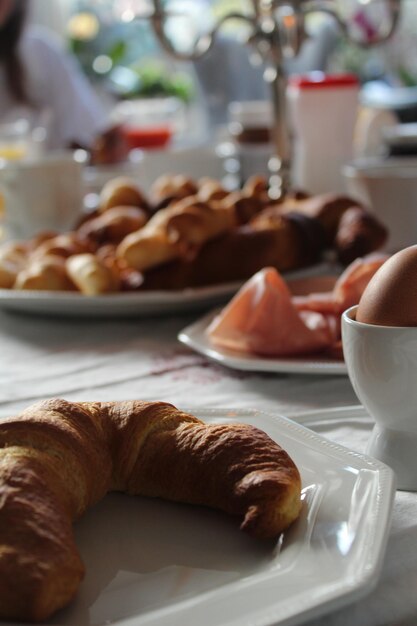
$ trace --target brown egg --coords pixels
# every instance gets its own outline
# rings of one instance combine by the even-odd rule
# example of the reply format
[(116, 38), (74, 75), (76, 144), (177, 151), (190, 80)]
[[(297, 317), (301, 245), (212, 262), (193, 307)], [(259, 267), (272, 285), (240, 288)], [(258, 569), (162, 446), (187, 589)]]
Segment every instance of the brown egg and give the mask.
[(356, 321), (364, 323), (378, 325), (408, 327), (417, 326), (417, 244), (397, 252), (385, 262), (372, 278), (364, 291), (359, 303), (356, 316)]

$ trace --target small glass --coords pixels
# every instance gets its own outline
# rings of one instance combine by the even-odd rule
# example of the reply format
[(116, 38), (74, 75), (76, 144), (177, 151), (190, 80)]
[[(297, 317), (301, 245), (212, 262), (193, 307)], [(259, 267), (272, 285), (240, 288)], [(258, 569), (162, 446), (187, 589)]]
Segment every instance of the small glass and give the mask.
[(0, 125), (0, 160), (12, 161), (16, 161), (24, 159), (28, 156), (30, 144), (30, 130), (28, 120), (20, 119), (15, 122)]
[(128, 146), (131, 150), (138, 149), (162, 149), (168, 147), (176, 136), (183, 131), (184, 123), (184, 108), (180, 100), (174, 97), (166, 98), (152, 98), (136, 99), (122, 102), (116, 106), (114, 114), (115, 120), (122, 125), (124, 135)]

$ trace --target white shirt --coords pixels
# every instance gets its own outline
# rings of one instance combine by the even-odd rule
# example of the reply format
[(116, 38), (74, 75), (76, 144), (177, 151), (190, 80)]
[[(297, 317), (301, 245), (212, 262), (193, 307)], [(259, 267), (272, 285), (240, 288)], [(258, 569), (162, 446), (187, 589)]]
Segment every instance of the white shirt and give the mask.
[(0, 123), (14, 121), (21, 117), (27, 118), (32, 126), (41, 125), (46, 126), (48, 147), (54, 149), (67, 147), (70, 142), (76, 142), (86, 147), (90, 146), (95, 136), (106, 126), (106, 115), (104, 107), (74, 59), (64, 51), (52, 33), (38, 27), (28, 27), (23, 34), (20, 43), (20, 56), (24, 67), (29, 99), (36, 105), (36, 110), (16, 103), (7, 88), (4, 68), (0, 63)]

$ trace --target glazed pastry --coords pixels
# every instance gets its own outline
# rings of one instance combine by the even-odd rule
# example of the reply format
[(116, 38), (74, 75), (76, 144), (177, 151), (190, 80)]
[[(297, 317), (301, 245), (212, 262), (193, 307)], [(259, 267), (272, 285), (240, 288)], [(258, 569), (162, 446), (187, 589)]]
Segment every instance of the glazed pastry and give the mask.
[(146, 211), (148, 208), (148, 203), (142, 191), (136, 183), (135, 181), (127, 177), (117, 177), (107, 182), (102, 189), (99, 200), (99, 212), (104, 212), (114, 207), (121, 206), (133, 206), (140, 207)]
[(189, 177), (182, 174), (167, 174), (161, 176), (154, 181), (152, 188), (152, 195), (162, 196), (175, 194), (176, 198), (183, 198), (196, 193), (198, 188), (196, 182)]
[(179, 200), (188, 196), (195, 195), (198, 191), (198, 186), (192, 179), (183, 175), (178, 175), (166, 174), (156, 179), (151, 188), (150, 195), (153, 201), (157, 206), (158, 209), (166, 206), (174, 200)]
[(139, 289), (143, 283), (143, 274), (128, 265), (126, 261), (118, 257), (116, 253), (116, 246), (112, 244), (107, 244), (100, 247), (96, 252), (96, 256), (98, 260), (106, 265), (118, 279), (121, 291), (133, 291)]
[(116, 253), (118, 258), (124, 260), (130, 267), (142, 272), (154, 267), (167, 263), (180, 257), (182, 253), (182, 246), (177, 242), (171, 241), (165, 233), (160, 231), (152, 231), (144, 228), (126, 236), (119, 245)]
[(382, 247), (387, 239), (388, 232), (384, 225), (373, 215), (360, 206), (352, 198), (326, 194), (324, 195), (297, 199), (287, 199), (281, 204), (271, 205), (252, 220), (252, 224), (257, 227), (272, 227), (275, 221), (282, 215), (293, 216), (300, 216), (296, 219), (301, 219), (313, 221), (320, 226), (325, 238), (325, 247), (335, 250), (338, 258), (342, 263), (347, 265), (356, 258), (367, 254)]
[(196, 197), (192, 196), (176, 203), (169, 208), (156, 215), (153, 219), (162, 225), (171, 240), (183, 242), (186, 248), (190, 248), (197, 247), (209, 240), (214, 238), (223, 233), (232, 230), (236, 225), (236, 219), (234, 210), (220, 203), (213, 205), (199, 201)]
[(323, 238), (312, 233), (316, 230), (316, 224), (309, 221), (307, 226), (289, 216), (282, 216), (280, 223), (273, 228), (261, 229), (254, 228), (251, 224), (239, 228), (219, 239), (206, 244), (203, 248), (195, 261), (193, 271), (194, 281), (198, 281), (200, 277), (204, 277), (211, 284), (223, 281), (231, 281), (245, 279), (264, 267), (274, 267), (280, 271), (286, 272), (316, 263), (321, 257), (323, 250)]
[(388, 237), (388, 230), (375, 216), (359, 207), (350, 207), (342, 216), (339, 222), (334, 244), (338, 257), (342, 264), (347, 265), (357, 258), (362, 257), (375, 250), (382, 248), (386, 242)]
[(77, 233), (71, 231), (70, 233), (62, 234), (44, 240), (35, 248), (31, 254), (31, 258), (40, 258), (44, 256), (58, 256), (63, 258), (67, 258), (73, 255), (92, 251), (92, 246), (90, 242), (83, 240), (81, 240)]
[[(283, 273), (307, 266), (319, 261), (323, 252), (323, 236), (320, 225), (313, 220), (298, 220), (292, 216), (280, 216), (279, 224), (275, 224), (274, 228), (263, 228), (258, 230), (250, 225), (242, 226), (204, 244), (194, 259), (180, 259), (164, 266), (152, 268), (145, 272), (142, 289), (181, 289), (185, 287), (203, 286), (236, 281), (245, 280), (264, 267), (274, 267)], [(318, 227), (318, 236), (313, 235)]]
[(71, 291), (76, 289), (74, 285), (67, 274), (65, 266), (65, 261), (62, 257), (50, 255), (52, 256), (44, 256), (37, 258), (31, 258), (24, 267), (17, 275), (13, 288), (21, 290)]
[(94, 296), (106, 293), (119, 291), (120, 285), (120, 281), (118, 275), (94, 254), (87, 253), (71, 256), (66, 261), (66, 270), (70, 278), (82, 294), (89, 296)]
[(56, 231), (52, 230), (44, 230), (39, 232), (27, 242), (28, 250), (32, 251), (36, 249), (40, 245), (46, 241), (56, 237), (60, 235), (60, 233)]
[(235, 211), (236, 220), (239, 225), (242, 225), (247, 223), (255, 216), (265, 209), (267, 202), (264, 196), (253, 193), (252, 194), (244, 191), (236, 191), (230, 194), (220, 203), (224, 208)]
[(328, 245), (332, 245), (337, 231), (340, 220), (344, 212), (351, 207), (358, 206), (358, 201), (350, 197), (334, 194), (322, 194), (304, 198), (290, 198), (281, 204), (277, 205), (275, 210), (279, 210), (282, 213), (289, 213), (296, 212), (319, 221), (325, 232)]
[(199, 199), (203, 202), (216, 202), (222, 200), (229, 195), (229, 192), (221, 185), (219, 181), (209, 178), (203, 178), (198, 181), (198, 191), (197, 195)]
[[(180, 289), (247, 279), (266, 265), (284, 273), (320, 262), (329, 253), (345, 264), (382, 246), (387, 236), (385, 227), (350, 197), (330, 194), (308, 197), (304, 193), (292, 190), (282, 201), (272, 201), (268, 194), (270, 182), (263, 176), (250, 177), (241, 191), (228, 192), (217, 180), (203, 178), (196, 182), (184, 176), (169, 175), (158, 178), (151, 192), (164, 208), (160, 208), (149, 218), (146, 198), (133, 180), (121, 177), (112, 181), (103, 188), (101, 210), (82, 218), (76, 231), (60, 235), (46, 232), (24, 244), (29, 260), (51, 255), (66, 258), (82, 254), (94, 254), (98, 258), (89, 262), (98, 266), (102, 262), (117, 278), (120, 289)], [(3, 259), (0, 250), (0, 288), (26, 284), (26, 279), (17, 281), (17, 274), (22, 267)], [(118, 205), (123, 200), (135, 206)], [(34, 284), (42, 284), (43, 278), (37, 279)]]
[(233, 229), (236, 223), (234, 212), (221, 206), (213, 208), (192, 196), (177, 202), (168, 207), (157, 212), (142, 229), (127, 236), (120, 244), (117, 251), (118, 256), (123, 259), (133, 268), (140, 271), (144, 271), (156, 266), (191, 254), (205, 242)]
[(119, 206), (109, 209), (100, 215), (89, 220), (80, 226), (77, 232), (80, 238), (89, 240), (98, 244), (109, 243), (118, 243), (127, 235), (143, 227), (148, 220), (148, 214), (141, 207)]
[(2, 245), (0, 249), (0, 288), (5, 289), (11, 288), (15, 282), (17, 275), (24, 267), (26, 263), (28, 254), (27, 246), (22, 243), (19, 242), (15, 243), (7, 243)]
[(268, 193), (269, 187), (269, 183), (268, 179), (264, 176), (260, 175), (253, 175), (247, 179), (244, 185), (243, 190), (245, 193), (251, 196), (261, 196), (265, 197)]
[[(309, 217), (300, 213), (292, 212), (294, 213), (283, 214), (274, 211), (274, 207), (270, 207), (256, 216), (251, 220), (250, 225), (255, 231), (270, 230), (277, 230), (283, 235), (287, 232), (288, 244), (283, 243), (280, 250), (275, 253), (280, 254), (284, 252), (291, 258), (290, 246), (296, 254), (296, 256), (292, 255), (293, 262), (292, 263), (293, 268), (301, 265), (312, 264), (319, 261), (326, 246), (326, 236), (321, 224), (318, 220)], [(274, 264), (275, 269), (281, 269)], [(280, 263), (284, 263), (283, 259)]]
[(241, 519), (241, 529), (258, 538), (273, 538), (286, 529), (299, 515), (301, 508), (301, 481), (297, 467), (286, 452), (263, 432), (247, 424), (208, 424), (163, 402), (132, 402), (78, 403), (57, 399), (35, 404), (16, 417), (2, 420), (0, 424), (0, 489), (1, 493), (0, 522), (2, 545), (0, 553), (0, 618), (8, 620), (42, 621), (72, 600), (84, 575), (84, 567), (74, 541), (71, 524), (110, 490), (215, 508)]

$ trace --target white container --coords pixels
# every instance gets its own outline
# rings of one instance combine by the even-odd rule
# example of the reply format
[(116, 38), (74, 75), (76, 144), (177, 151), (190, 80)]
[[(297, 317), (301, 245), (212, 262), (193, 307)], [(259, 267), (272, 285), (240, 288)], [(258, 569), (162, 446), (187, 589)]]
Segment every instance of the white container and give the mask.
[(352, 160), (354, 132), (357, 117), (359, 86), (357, 78), (352, 74), (326, 75), (319, 71), (306, 75), (290, 77), (287, 91), (290, 120), (293, 136), (292, 173), (293, 185), (312, 194), (331, 192), (342, 193), (344, 189), (342, 167)]
[(37, 160), (8, 161), (0, 162), (0, 201), (3, 207), (3, 212), (1, 226), (7, 238), (12, 239), (24, 239), (32, 236), (43, 230), (67, 231), (73, 228), (82, 211), (83, 203), (82, 169), (84, 164), (77, 160), (72, 152), (52, 152)]
[(417, 327), (403, 327), (381, 326), (356, 322), (357, 305), (342, 313), (342, 329), (343, 351), (351, 383), (360, 401), (375, 420), (375, 426), (367, 448), (367, 453), (389, 465), (396, 472), (399, 490), (417, 491), (417, 387), (416, 383), (417, 371)]
[(389, 235), (385, 248), (389, 252), (394, 252), (406, 247), (417, 243), (417, 158), (404, 158), (374, 159), (356, 161), (346, 166), (343, 171), (345, 179), (345, 188), (349, 194), (356, 198), (368, 207), (385, 225), (388, 229)]

